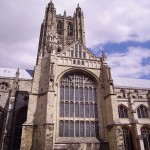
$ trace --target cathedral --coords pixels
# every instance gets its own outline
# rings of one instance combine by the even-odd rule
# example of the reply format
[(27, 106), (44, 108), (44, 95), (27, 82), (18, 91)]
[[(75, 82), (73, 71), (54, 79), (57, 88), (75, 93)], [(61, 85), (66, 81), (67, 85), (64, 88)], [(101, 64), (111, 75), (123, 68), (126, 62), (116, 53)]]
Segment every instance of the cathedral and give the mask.
[(63, 15), (57, 15), (55, 7), (51, 0), (46, 7), (44, 20), (41, 25), (39, 43), (36, 64), (34, 70), (4, 68), (0, 68), (0, 150), (150, 150), (150, 80), (115, 77), (111, 76), (111, 69), (107, 63), (106, 55), (103, 51), (100, 57), (95, 56), (86, 46), (84, 24), (84, 15), (82, 10), (78, 4), (73, 16), (67, 16), (65, 10)]

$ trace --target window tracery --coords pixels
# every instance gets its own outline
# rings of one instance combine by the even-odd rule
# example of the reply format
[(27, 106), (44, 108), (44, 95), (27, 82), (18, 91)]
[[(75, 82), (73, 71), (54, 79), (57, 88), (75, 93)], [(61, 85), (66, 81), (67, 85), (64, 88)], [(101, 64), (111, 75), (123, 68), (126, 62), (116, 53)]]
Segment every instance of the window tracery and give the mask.
[(4, 81), (5, 82), (1, 82), (0, 85), (0, 89), (2, 90), (6, 90), (10, 87), (9, 83)]
[(63, 35), (63, 25), (62, 21), (59, 20), (57, 23), (57, 32), (59, 35)]
[(142, 105), (138, 107), (137, 110), (138, 118), (148, 118), (148, 111), (146, 107)]
[(89, 77), (83, 74), (75, 73), (69, 75), (64, 77), (61, 81), (60, 90), (60, 113), (59, 132), (59, 136), (62, 137), (98, 137), (98, 120), (97, 122), (98, 114), (96, 96), (96, 86), (93, 80)]
[(123, 126), (123, 130), (124, 144), (125, 150), (134, 150), (133, 140), (131, 132), (128, 130), (130, 129), (128, 129), (124, 127)]
[(143, 140), (145, 150), (149, 150), (150, 148), (150, 128), (146, 127), (143, 127), (141, 130), (141, 132)]
[(128, 118), (128, 111), (126, 107), (122, 105), (121, 104), (118, 108), (119, 118)]
[(68, 25), (68, 31), (67, 35), (69, 36), (73, 36), (73, 23), (69, 22)]

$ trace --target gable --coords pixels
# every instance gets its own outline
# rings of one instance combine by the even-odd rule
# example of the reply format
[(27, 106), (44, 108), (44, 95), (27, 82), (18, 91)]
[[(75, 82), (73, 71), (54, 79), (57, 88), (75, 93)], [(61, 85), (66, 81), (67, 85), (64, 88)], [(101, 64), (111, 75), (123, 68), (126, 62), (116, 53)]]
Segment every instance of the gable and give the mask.
[(73, 66), (81, 67), (94, 68), (99, 69), (100, 67), (101, 61), (100, 63), (100, 58), (97, 57), (88, 50), (85, 46), (80, 43), (80, 42), (77, 41), (75, 42), (69, 46), (65, 48), (66, 49), (62, 51), (62, 52), (57, 55), (58, 56), (57, 58), (58, 62), (57, 60), (58, 65)]
[(83, 45), (78, 41), (75, 42), (66, 48), (66, 49), (62, 51), (60, 55), (66, 57), (78, 58), (83, 59), (95, 60), (99, 60), (99, 58), (97, 57), (91, 52)]

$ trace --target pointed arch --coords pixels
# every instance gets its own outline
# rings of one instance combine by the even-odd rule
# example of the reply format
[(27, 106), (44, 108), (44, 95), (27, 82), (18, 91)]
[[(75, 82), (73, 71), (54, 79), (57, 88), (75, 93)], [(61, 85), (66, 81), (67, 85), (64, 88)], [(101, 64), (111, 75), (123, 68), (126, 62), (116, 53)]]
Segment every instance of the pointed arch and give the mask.
[(128, 127), (124, 126), (122, 128), (123, 132), (124, 146), (125, 150), (134, 150), (134, 145), (133, 136), (131, 131)]
[(118, 110), (119, 118), (128, 118), (128, 109), (125, 105), (121, 104), (118, 106)]
[(68, 30), (67, 35), (69, 36), (73, 36), (73, 23), (70, 22), (68, 23), (67, 32)]
[(59, 35), (63, 35), (63, 25), (62, 21), (59, 20), (57, 23), (57, 32)]
[(12, 145), (12, 149), (20, 149), (21, 140), (22, 130), (22, 126), (25, 121), (26, 121), (27, 117), (27, 108), (28, 110), (27, 106), (24, 106), (20, 108), (20, 109), (15, 112), (15, 119), (13, 133)]
[[(60, 101), (59, 99), (60, 105), (60, 110), (59, 121), (65, 121), (64, 128), (65, 133), (64, 131), (63, 137), (93, 137), (98, 138), (97, 134), (98, 135), (100, 135), (96, 132), (99, 132), (98, 125), (98, 116), (97, 101), (96, 97), (97, 95), (96, 91), (97, 87), (96, 82), (91, 76), (82, 72), (76, 71), (78, 72), (73, 72), (67, 73), (61, 78), (60, 79)], [(65, 100), (62, 100), (62, 91), (62, 86), (64, 87), (63, 91), (65, 96)], [(62, 128), (62, 122), (60, 122), (59, 129)], [(62, 135), (62, 131), (59, 131), (59, 135)], [(90, 125), (91, 119), (92, 121), (91, 127), (90, 129)], [(61, 115), (65, 113), (64, 117)], [(85, 130), (88, 128), (90, 131)], [(63, 104), (65, 105), (63, 107), (62, 103)], [(87, 120), (89, 123), (86, 123)], [(74, 133), (71, 132), (74, 130)], [(91, 131), (91, 136), (90, 134)]]
[(149, 150), (150, 148), (150, 127), (148, 126), (143, 126), (141, 129), (141, 133), (144, 145), (145, 150)]
[(143, 105), (138, 106), (137, 108), (137, 112), (138, 118), (148, 118), (148, 110), (146, 106), (142, 104)]

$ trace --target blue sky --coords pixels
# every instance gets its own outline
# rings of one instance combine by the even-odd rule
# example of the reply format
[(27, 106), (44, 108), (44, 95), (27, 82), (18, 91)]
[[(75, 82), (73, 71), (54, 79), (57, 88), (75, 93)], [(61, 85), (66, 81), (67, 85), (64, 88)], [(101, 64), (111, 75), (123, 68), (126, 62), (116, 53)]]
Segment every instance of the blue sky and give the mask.
[[(63, 14), (65, 9), (68, 16), (73, 16), (74, 11), (78, 3), (79, 3), (84, 13), (85, 24), (86, 46), (91, 49), (92, 52), (98, 56), (100, 56), (101, 50), (104, 50), (107, 56), (108, 63), (112, 69), (113, 76), (150, 79), (150, 18), (149, 20), (150, 12), (150, 0), (122, 0), (124, 1), (116, 0), (98, 0), (93, 1), (89, 0), (53, 0), (56, 10), (57, 14)], [(39, 35), (40, 31), (40, 26), (44, 17), (45, 10), (46, 6), (50, 0), (4, 0), (0, 0), (0, 11), (1, 9), (0, 18), (1, 22), (0, 27), (0, 67), (22, 68), (27, 69), (33, 69), (35, 65), (38, 46)]]
[[(108, 62), (111, 68), (112, 68), (112, 72), (114, 76), (128, 77), (135, 78), (150, 79), (150, 41), (143, 42), (133, 41), (128, 41), (124, 42), (116, 43), (111, 43), (99, 44), (92, 48), (89, 49), (96, 55), (99, 56), (101, 55), (101, 50), (105, 51), (105, 52), (107, 56)], [(125, 62), (122, 62), (122, 60), (125, 60)]]

